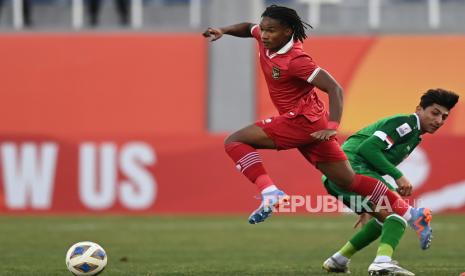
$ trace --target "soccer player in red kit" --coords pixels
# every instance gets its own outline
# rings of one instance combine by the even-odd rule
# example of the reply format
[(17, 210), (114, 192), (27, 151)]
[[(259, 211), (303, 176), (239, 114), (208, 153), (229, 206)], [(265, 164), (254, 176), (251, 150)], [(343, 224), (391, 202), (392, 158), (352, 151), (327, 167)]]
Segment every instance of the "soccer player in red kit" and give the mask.
[[(209, 28), (202, 34), (214, 41), (226, 34), (239, 37), (253, 37), (258, 41), (260, 61), (272, 101), (279, 112), (278, 116), (259, 121), (235, 132), (225, 139), (225, 150), (235, 163), (237, 169), (256, 185), (262, 196), (262, 204), (249, 216), (249, 223), (254, 224), (261, 222), (271, 215), (274, 207), (287, 201), (289, 197), (275, 185), (265, 170), (257, 149), (272, 149), (283, 150), (297, 148), (305, 158), (332, 181), (342, 188), (364, 196), (373, 196), (377, 201), (384, 197), (388, 200), (393, 211), (408, 220), (418, 219), (410, 209), (412, 208), (398, 195), (407, 196), (411, 194), (412, 185), (404, 178), (397, 183), (399, 194), (385, 188), (384, 184), (377, 180), (366, 176), (355, 174), (335, 137), (342, 114), (343, 104), (343, 90), (334, 78), (325, 70), (317, 65), (313, 59), (303, 50), (302, 42), (307, 37), (305, 31), (307, 24), (301, 20), (295, 10), (286, 7), (271, 5), (263, 12), (260, 24), (241, 23), (221, 28)], [(329, 114), (316, 92), (315, 87), (329, 95)]]

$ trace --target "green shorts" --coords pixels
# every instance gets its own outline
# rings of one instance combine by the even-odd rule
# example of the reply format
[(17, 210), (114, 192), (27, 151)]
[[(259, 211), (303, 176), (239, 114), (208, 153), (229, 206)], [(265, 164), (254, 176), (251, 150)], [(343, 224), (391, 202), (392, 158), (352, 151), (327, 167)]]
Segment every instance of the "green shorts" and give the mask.
[[(323, 174), (322, 180), (326, 190), (331, 195), (337, 198), (342, 201), (345, 205), (358, 214), (369, 212), (371, 211), (371, 207), (369, 206), (368, 199), (356, 193), (347, 191), (341, 188), (331, 181), (325, 176)], [(362, 172), (357, 171), (357, 174), (361, 174), (367, 176), (372, 177), (379, 180), (385, 184), (389, 189), (395, 191), (396, 189), (393, 185), (389, 184), (381, 175), (375, 172), (367, 170), (360, 171)]]

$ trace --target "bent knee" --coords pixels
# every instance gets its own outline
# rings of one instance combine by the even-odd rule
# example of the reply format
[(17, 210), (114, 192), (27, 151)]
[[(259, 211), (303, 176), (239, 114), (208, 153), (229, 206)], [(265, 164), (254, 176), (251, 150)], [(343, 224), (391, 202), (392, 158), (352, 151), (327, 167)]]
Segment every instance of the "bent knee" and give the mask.
[(226, 146), (236, 142), (239, 142), (237, 138), (235, 137), (235, 133), (234, 133), (230, 135), (225, 138), (224, 142), (224, 146)]
[(331, 179), (336, 185), (343, 189), (348, 190), (351, 186), (353, 182), (353, 178), (347, 177), (339, 177), (335, 179)]

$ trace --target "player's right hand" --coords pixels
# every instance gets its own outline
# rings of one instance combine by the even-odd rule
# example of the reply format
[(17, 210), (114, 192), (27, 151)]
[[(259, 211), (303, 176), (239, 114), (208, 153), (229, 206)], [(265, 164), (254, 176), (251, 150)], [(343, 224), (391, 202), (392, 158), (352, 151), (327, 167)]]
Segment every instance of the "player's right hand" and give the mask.
[(396, 180), (397, 187), (398, 185), (397, 192), (402, 196), (410, 196), (412, 193), (413, 186), (405, 176), (403, 176)]
[(318, 131), (317, 131), (310, 134), (310, 136), (319, 141), (327, 141), (331, 139), (331, 137), (335, 136), (337, 133), (337, 131), (333, 129), (326, 129)]
[(206, 31), (202, 33), (203, 36), (207, 38), (209, 38), (210, 41), (215, 41), (219, 39), (223, 36), (223, 31), (220, 29), (208, 27)]

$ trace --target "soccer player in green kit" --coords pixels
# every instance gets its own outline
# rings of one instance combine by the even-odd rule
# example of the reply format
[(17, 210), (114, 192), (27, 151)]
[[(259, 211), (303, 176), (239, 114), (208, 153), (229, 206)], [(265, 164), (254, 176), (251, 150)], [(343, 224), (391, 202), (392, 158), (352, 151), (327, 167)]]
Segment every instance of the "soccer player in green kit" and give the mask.
[[(422, 139), (422, 135), (426, 133), (433, 134), (443, 125), (448, 116), (449, 112), (457, 103), (459, 96), (452, 92), (441, 89), (430, 89), (422, 96), (414, 114), (402, 115), (396, 115), (382, 119), (364, 128), (348, 138), (342, 147), (348, 158), (352, 167), (356, 173), (373, 177), (384, 183), (386, 188), (395, 191), (396, 189), (381, 177), (387, 174), (397, 181), (408, 181), (396, 167), (400, 163), (416, 148)], [(392, 258), (393, 253), (401, 238), (408, 223), (416, 231), (420, 238), (421, 249), (429, 248), (432, 235), (432, 231), (429, 223), (408, 222), (400, 216), (385, 208), (376, 209), (375, 206), (362, 206), (360, 201), (354, 200), (357, 194), (343, 190), (324, 176), (323, 180), (326, 190), (333, 196), (341, 198), (345, 204), (361, 215), (359, 222), (373, 216), (343, 247), (324, 262), (323, 269), (329, 272), (349, 273), (348, 265), (351, 257), (357, 252), (381, 237), (376, 258), (368, 269), (369, 275), (414, 275), (413, 273), (399, 266)], [(411, 209), (424, 213), (431, 219), (430, 209), (426, 208)], [(382, 192), (375, 191), (371, 197), (375, 197)], [(408, 190), (407, 195), (412, 192)], [(375, 202), (380, 202), (376, 198)]]

